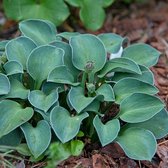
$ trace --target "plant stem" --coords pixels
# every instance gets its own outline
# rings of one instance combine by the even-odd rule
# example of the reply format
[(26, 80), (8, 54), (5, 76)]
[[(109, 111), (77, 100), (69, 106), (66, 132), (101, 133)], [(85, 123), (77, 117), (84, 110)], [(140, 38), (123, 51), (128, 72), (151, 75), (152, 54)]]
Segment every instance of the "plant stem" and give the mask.
[(41, 86), (41, 82), (39, 81), (35, 81), (34, 88), (35, 90), (39, 90)]
[(88, 74), (84, 71), (82, 77), (81, 86), (85, 91), (85, 85), (87, 77)]
[(94, 81), (94, 73), (90, 72), (88, 75), (88, 79), (89, 83), (93, 83)]

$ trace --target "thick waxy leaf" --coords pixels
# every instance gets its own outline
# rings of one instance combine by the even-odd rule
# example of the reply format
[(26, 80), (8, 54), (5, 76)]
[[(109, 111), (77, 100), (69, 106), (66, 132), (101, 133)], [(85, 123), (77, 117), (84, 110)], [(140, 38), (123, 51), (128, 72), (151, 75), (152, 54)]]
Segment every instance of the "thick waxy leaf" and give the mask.
[(153, 85), (154, 83), (154, 78), (153, 74), (150, 69), (144, 66), (140, 66), (140, 67), (142, 74), (124, 73), (126, 72), (115, 72), (114, 76), (112, 77), (112, 81), (118, 82), (120, 80), (124, 78), (130, 77), (133, 78), (137, 79), (142, 81)]
[(11, 86), (10, 92), (6, 95), (5, 94), (5, 98), (14, 98), (27, 99), (29, 91), (29, 90), (25, 88), (21, 82), (14, 78), (10, 78), (10, 82)]
[(34, 90), (30, 92), (29, 91), (28, 99), (31, 104), (35, 107), (39, 109), (45, 111), (43, 112), (47, 112), (52, 105), (57, 102), (58, 98), (58, 88), (57, 90), (53, 90), (49, 95), (43, 94), (45, 93), (39, 90)]
[(20, 143), (22, 139), (22, 133), (20, 129), (16, 129), (14, 130), (8, 134), (4, 136), (1, 138), (0, 139), (0, 145), (11, 146), (18, 146)]
[(168, 113), (164, 108), (163, 110), (155, 115), (155, 116), (148, 120), (144, 122), (132, 124), (127, 124), (126, 128), (127, 127), (136, 127), (143, 128), (147, 130), (149, 130), (153, 133), (156, 138), (156, 139), (160, 139), (167, 135), (168, 133)]
[(19, 62), (23, 67), (25, 71), (26, 68), (26, 62), (28, 58), (29, 55), (33, 49), (37, 47), (35, 43), (30, 39), (26, 37), (20, 36), (22, 37), (19, 37), (10, 41), (6, 46), (6, 51), (7, 59), (10, 61), (15, 61)]
[(7, 75), (11, 75), (21, 73), (23, 73), (23, 68), (22, 64), (16, 61), (9, 61), (5, 64), (3, 65), (5, 66), (3, 66)]
[(138, 128), (128, 128), (130, 129), (126, 129), (122, 130), (116, 140), (116, 141), (122, 148), (128, 157), (132, 159), (139, 160), (147, 160), (151, 161), (151, 160), (155, 153), (156, 152), (157, 144), (156, 140), (153, 134), (149, 131), (144, 129)]
[(85, 34), (86, 35), (81, 35), (75, 36), (70, 39), (70, 44), (72, 48), (72, 61), (75, 67), (80, 70), (85, 71), (86, 71), (86, 66), (92, 64), (93, 72), (96, 72), (103, 68), (104, 65), (106, 60), (106, 52), (103, 44), (97, 37), (93, 35)]
[(80, 7), (82, 5), (82, 1), (80, 0), (64, 0), (67, 2), (71, 5), (75, 7)]
[(115, 95), (114, 97), (113, 87), (112, 89), (111, 85), (107, 84), (103, 84), (96, 90), (96, 94), (98, 95), (102, 95), (104, 97), (103, 101), (115, 101)]
[(122, 57), (129, 58), (135, 61), (136, 62), (141, 65), (146, 65), (144, 66), (150, 67), (156, 64), (161, 53), (159, 51), (147, 44), (134, 44), (124, 49), (122, 56)]
[[(89, 116), (88, 115), (88, 113), (86, 113), (86, 112), (79, 115), (73, 116), (71, 116), (69, 112), (64, 108), (59, 106), (56, 106), (51, 112), (50, 119), (51, 125), (55, 133), (62, 143), (68, 142), (70, 140), (76, 136), (79, 131), (82, 120)], [(66, 122), (63, 122), (64, 121)]]
[(6, 44), (10, 41), (8, 40), (3, 40), (5, 41), (0, 41), (0, 51), (5, 51)]
[(28, 71), (29, 73), (36, 82), (37, 90), (40, 87), (43, 80), (47, 79), (49, 73), (55, 68), (60, 65), (63, 65), (63, 59), (64, 51), (61, 49), (54, 47), (55, 46), (45, 45), (47, 46), (43, 46), (39, 47), (33, 51), (30, 55), (28, 59), (27, 66)]
[(131, 94), (136, 93), (143, 93), (150, 94), (152, 95), (157, 93), (158, 91), (158, 89), (154, 86), (150, 84), (146, 83), (136, 79), (130, 78), (127, 78), (123, 79), (116, 83), (113, 88), (116, 98), (116, 101), (115, 102), (119, 104), (122, 103), (120, 102), (131, 95)]
[(33, 115), (33, 109), (29, 107), (28, 107), (24, 109), (22, 107), (20, 104), (14, 101), (10, 100), (2, 100), (0, 103), (0, 122), (0, 138), (5, 135), (6, 135), (30, 119)]
[(102, 123), (98, 116), (99, 115), (96, 115), (93, 121), (93, 123), (99, 138), (102, 145), (103, 146), (104, 146), (112, 142), (117, 136), (120, 129), (120, 124), (118, 119), (114, 119), (109, 121), (105, 124)]
[(98, 35), (98, 36), (101, 40), (105, 46), (107, 52), (112, 53), (117, 53), (120, 49), (125, 39), (118, 35), (113, 33), (106, 33), (102, 34)]
[[(93, 102), (96, 97), (85, 97), (84, 92), (82, 87), (72, 87), (69, 92), (68, 94), (68, 98), (69, 102), (74, 109), (79, 113)], [(79, 101), (80, 99), (80, 103)]]
[[(19, 27), (19, 28), (23, 35), (28, 37), (32, 39), (38, 46), (41, 45), (49, 44), (51, 42), (56, 40), (56, 31), (55, 27), (51, 22), (43, 20), (34, 20), (30, 19), (32, 20), (28, 20), (20, 22)], [(32, 8), (31, 11), (32, 13)]]
[(74, 78), (70, 71), (69, 70), (65, 65), (61, 65), (63, 66), (59, 66), (55, 68), (55, 69), (51, 71), (47, 79), (48, 82), (52, 82), (66, 84), (75, 85), (78, 83), (75, 84), (74, 82)]
[(42, 91), (46, 94), (48, 95), (49, 94), (54, 90), (57, 90), (55, 89), (59, 88), (58, 91), (58, 93), (60, 93), (64, 91), (64, 85), (62, 84), (58, 84), (51, 82), (45, 82), (42, 86)]
[(98, 112), (100, 105), (100, 101), (99, 101), (95, 99), (91, 104), (87, 106), (84, 110), (85, 111), (90, 112), (88, 111)]
[[(77, 78), (77, 74), (78, 75), (80, 71), (75, 68), (72, 62), (72, 50), (69, 44), (66, 43), (61, 41), (56, 41), (51, 44), (53, 45), (64, 50), (65, 54), (64, 55), (64, 63), (69, 70), (70, 70), (73, 75), (73, 76)], [(59, 33), (58, 35), (60, 35)]]
[(38, 122), (36, 127), (34, 127), (29, 123), (28, 122), (22, 125), (21, 128), (24, 134), (29, 148), (34, 157), (37, 158), (47, 149), (50, 143), (51, 139), (51, 130), (49, 124), (44, 120), (42, 120)]
[(164, 108), (164, 105), (162, 101), (158, 98), (157, 97), (146, 94), (140, 93), (136, 93), (132, 95), (123, 100), (120, 105), (120, 110), (119, 117), (124, 121), (130, 123), (135, 123), (142, 122), (148, 120), (158, 113), (159, 112)]
[(58, 37), (61, 37), (67, 40), (70, 40), (71, 37), (76, 36), (81, 34), (78, 32), (65, 32), (57, 34)]
[(7, 76), (1, 73), (0, 74), (0, 95), (4, 95), (9, 93), (10, 89), (10, 84), (9, 80)]
[(125, 58), (114, 58), (107, 62), (103, 69), (101, 70), (99, 75), (97, 76), (101, 78), (105, 76), (107, 73), (112, 72), (126, 72), (138, 74), (142, 74), (141, 73), (139, 66), (133, 61), (129, 59)]

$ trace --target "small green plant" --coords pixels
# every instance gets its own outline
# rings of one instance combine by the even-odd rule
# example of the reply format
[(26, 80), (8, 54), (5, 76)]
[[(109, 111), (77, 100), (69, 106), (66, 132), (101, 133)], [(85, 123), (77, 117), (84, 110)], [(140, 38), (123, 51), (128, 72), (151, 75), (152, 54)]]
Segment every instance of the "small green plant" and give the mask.
[(152, 47), (146, 44), (133, 44), (123, 49), (123, 44), (126, 39), (118, 35), (111, 33), (101, 34), (97, 36), (89, 34), (70, 33), (66, 32), (57, 34), (55, 27), (51, 22), (44, 20), (28, 20), (20, 22), (19, 28), (23, 35), (9, 41), (4, 41), (0, 43), (0, 50), (2, 54), (0, 57), (0, 138), (0, 144), (5, 145), (16, 146), (25, 141), (31, 153), (37, 159), (44, 155), (51, 142), (56, 142), (55, 148), (60, 145), (60, 147), (66, 149), (66, 155), (59, 153), (57, 158), (66, 158), (70, 155), (78, 155), (83, 148), (81, 135), (90, 138), (92, 142), (100, 140), (100, 142), (103, 146), (116, 141), (123, 149), (128, 157), (138, 160), (151, 160), (155, 153), (157, 145), (156, 140), (165, 136), (168, 132), (168, 115), (161, 100), (155, 94), (159, 91), (154, 85), (154, 80), (153, 75), (149, 68), (157, 63), (160, 53)]
[(10, 18), (18, 21), (26, 19), (45, 19), (49, 20), (55, 24), (55, 25), (59, 25), (64, 21), (67, 19), (70, 14), (70, 12), (66, 2), (71, 6), (80, 8), (80, 18), (83, 23), (88, 29), (95, 30), (99, 29), (102, 26), (105, 19), (105, 13), (104, 8), (105, 8), (111, 5), (114, 1), (115, 0), (94, 0), (94, 2), (89, 0), (11, 0), (3, 0), (3, 4), (6, 15)]

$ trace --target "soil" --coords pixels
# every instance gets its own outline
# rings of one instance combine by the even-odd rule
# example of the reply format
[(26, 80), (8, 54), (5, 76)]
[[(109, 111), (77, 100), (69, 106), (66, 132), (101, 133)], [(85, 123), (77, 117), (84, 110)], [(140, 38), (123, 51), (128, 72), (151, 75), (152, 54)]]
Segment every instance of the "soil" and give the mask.
[[(158, 94), (162, 100), (164, 100), (168, 109), (168, 0), (151, 0), (144, 3), (133, 3), (129, 5), (119, 2), (113, 5), (106, 10), (107, 16), (106, 20), (103, 27), (99, 31), (93, 32), (85, 30), (78, 18), (74, 19), (74, 17), (69, 19), (68, 21), (63, 24), (63, 26), (58, 28), (59, 31), (74, 31), (94, 33), (95, 34), (111, 32), (119, 34), (123, 36), (127, 36), (131, 43), (141, 42), (149, 44), (156, 48), (163, 53), (159, 60), (158, 64), (150, 69), (154, 72), (155, 81), (155, 85), (160, 89)], [(99, 144), (91, 144), (87, 143), (86, 147), (82, 155), (78, 157), (71, 157), (60, 164), (57, 168), (168, 168), (168, 137), (166, 137), (158, 141), (158, 146), (157, 151), (151, 162), (147, 161), (138, 161), (132, 160), (125, 156), (125, 155), (121, 148), (117, 144), (113, 143), (102, 148), (101, 148)], [(0, 6), (0, 40), (13, 38), (19, 35), (19, 33), (17, 30), (17, 23), (13, 21), (7, 20), (4, 15), (2, 10)], [(44, 167), (44, 163), (38, 163), (32, 167)], [(76, 16), (79, 11), (74, 9), (71, 10)], [(28, 164), (27, 167), (31, 167)]]

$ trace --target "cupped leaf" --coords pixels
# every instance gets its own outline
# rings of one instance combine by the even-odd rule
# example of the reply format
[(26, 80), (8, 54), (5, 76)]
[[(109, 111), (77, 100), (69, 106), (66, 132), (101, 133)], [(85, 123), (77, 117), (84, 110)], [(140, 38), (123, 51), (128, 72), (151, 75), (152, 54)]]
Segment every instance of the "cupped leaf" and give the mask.
[(8, 40), (2, 40), (4, 41), (0, 41), (0, 51), (5, 51), (6, 44), (10, 41)]
[(115, 72), (115, 73), (111, 80), (117, 82), (122, 79), (125, 78), (129, 77), (137, 79), (142, 81), (153, 85), (154, 83), (154, 76), (150, 69), (144, 66), (140, 66), (140, 71), (141, 69), (142, 74), (127, 73), (125, 72)]
[[(64, 55), (64, 63), (69, 70), (70, 70), (73, 75), (73, 76), (77, 78), (77, 74), (78, 75), (80, 71), (75, 68), (72, 62), (72, 50), (69, 44), (66, 43), (61, 41), (56, 41), (51, 44), (52, 45), (53, 45), (64, 50), (65, 54)], [(59, 33), (58, 35), (60, 35)]]
[(51, 130), (49, 124), (44, 120), (42, 120), (37, 123), (36, 127), (34, 127), (29, 123), (28, 122), (22, 125), (21, 128), (24, 134), (29, 148), (34, 157), (37, 158), (47, 149), (50, 143), (51, 139)]
[(167, 135), (168, 133), (168, 112), (164, 109), (162, 110), (153, 117), (150, 119), (144, 122), (132, 124), (127, 124), (126, 128), (127, 127), (135, 127), (142, 128), (148, 130), (152, 132), (156, 138), (156, 139), (160, 139)]
[(78, 32), (63, 32), (58, 34), (57, 33), (57, 37), (61, 37), (67, 40), (70, 40), (71, 37), (76, 36), (81, 34)]
[[(43, 20), (29, 19), (31, 20), (26, 20), (19, 23), (19, 28), (23, 35), (28, 37), (32, 39), (38, 46), (43, 45), (49, 44), (51, 42), (56, 40), (56, 29), (54, 25), (51, 22)], [(32, 9), (31, 10), (32, 12)]]
[(96, 90), (96, 94), (98, 95), (102, 95), (104, 97), (103, 100), (103, 101), (107, 101), (112, 102), (110, 101), (115, 101), (115, 96), (113, 91), (113, 87), (112, 89), (111, 85), (107, 84), (103, 84)]
[(122, 120), (129, 123), (137, 123), (142, 122), (148, 120), (161, 111), (164, 107), (164, 105), (162, 101), (158, 98), (157, 97), (142, 93), (136, 93), (132, 95), (123, 100), (120, 105), (120, 109), (119, 116), (121, 119)]
[[(78, 112), (76, 113), (79, 113), (92, 103), (95, 99), (97, 97), (85, 97), (84, 92), (82, 87), (72, 87), (69, 92), (68, 94), (68, 98), (69, 102), (73, 108)], [(80, 104), (79, 102), (80, 99)]]
[(7, 75), (12, 75), (20, 73), (23, 73), (24, 72), (23, 69), (22, 63), (21, 65), (19, 62), (15, 61), (8, 61), (8, 62), (3, 65), (5, 66), (3, 66)]
[(49, 94), (54, 90), (57, 90), (55, 89), (59, 88), (58, 91), (58, 93), (60, 93), (64, 91), (64, 85), (63, 84), (59, 84), (51, 82), (47, 82), (43, 83), (41, 90), (46, 94), (48, 95)]
[(0, 145), (9, 146), (17, 146), (21, 143), (22, 137), (22, 133), (20, 129), (16, 129), (10, 132), (10, 133), (6, 135), (1, 138), (0, 139)]
[(111, 120), (104, 124), (102, 122), (98, 116), (99, 115), (96, 115), (93, 121), (93, 124), (95, 128), (99, 138), (102, 145), (103, 146), (104, 146), (114, 141), (114, 140), (117, 136), (119, 132), (120, 128), (120, 124), (118, 119), (115, 119)]
[(37, 88), (38, 90), (44, 80), (47, 79), (48, 75), (54, 68), (58, 66), (63, 65), (64, 62), (63, 61), (64, 51), (61, 49), (55, 47), (53, 46), (48, 45), (44, 46), (41, 46), (35, 49), (30, 55), (27, 62), (27, 68), (28, 72), (36, 82)]
[(84, 34), (86, 35), (81, 35), (75, 36), (71, 38), (69, 43), (72, 48), (72, 61), (74, 66), (78, 69), (84, 71), (86, 71), (87, 67), (88, 64), (92, 64), (92, 68), (93, 68), (92, 72), (96, 72), (103, 68), (104, 64), (105, 66), (106, 56), (106, 52), (103, 44), (96, 36), (88, 34)]
[(138, 65), (133, 61), (127, 58), (116, 58), (112, 59), (106, 63), (106, 64), (100, 72), (101, 73), (97, 76), (101, 78), (105, 76), (107, 73), (112, 72), (127, 72), (137, 74), (141, 74), (141, 71)]
[(7, 76), (1, 73), (0, 74), (0, 95), (4, 95), (9, 93), (10, 91), (10, 82)]
[(116, 141), (122, 148), (128, 157), (135, 160), (147, 160), (151, 161), (151, 160), (155, 153), (156, 152), (157, 144), (156, 140), (154, 136), (150, 131), (140, 128), (128, 128), (130, 129), (126, 129), (122, 130), (116, 140)]
[(0, 138), (5, 135), (6, 135), (24, 123), (30, 119), (33, 115), (33, 109), (29, 107), (26, 107), (24, 110), (20, 104), (14, 101), (10, 100), (2, 100), (0, 103), (0, 122)]
[[(57, 106), (51, 111), (50, 120), (51, 126), (53, 129), (55, 133), (62, 143), (63, 143), (67, 142), (76, 136), (79, 131), (82, 120), (88, 117), (88, 113), (85, 112), (79, 115), (73, 116), (71, 116), (69, 112), (64, 108), (59, 106)], [(64, 121), (66, 122), (63, 122)]]
[(31, 104), (35, 107), (39, 109), (45, 111), (43, 112), (47, 112), (52, 105), (57, 102), (58, 98), (58, 88), (57, 90), (53, 90), (49, 95), (43, 94), (45, 93), (40, 90), (34, 90), (30, 92), (29, 91), (28, 99)]
[(88, 111), (94, 112), (98, 112), (99, 110), (100, 105), (100, 101), (99, 101), (95, 99), (92, 103), (87, 106), (84, 110), (85, 111), (90, 112)]
[(29, 91), (29, 89), (26, 89), (20, 81), (14, 78), (10, 78), (10, 82), (11, 86), (10, 92), (6, 95), (5, 94), (5, 98), (14, 98), (27, 99)]
[(123, 43), (126, 39), (127, 38), (124, 38), (116, 34), (112, 33), (104, 33), (97, 36), (101, 39), (101, 40), (105, 46), (107, 52), (112, 53), (117, 53), (120, 49), (122, 47)]
[(158, 89), (154, 86), (150, 84), (146, 83), (136, 79), (130, 78), (125, 78), (121, 80), (116, 83), (113, 88), (115, 94), (116, 100), (115, 102), (119, 104), (122, 103), (120, 102), (131, 95), (131, 94), (136, 93), (144, 93), (153, 95), (157, 93), (158, 93)]
[(6, 46), (6, 53), (8, 61), (16, 61), (20, 63), (23, 67), (24, 71), (26, 68), (26, 62), (30, 53), (31, 53), (33, 49), (37, 47), (35, 43), (29, 38), (21, 36), (22, 37), (19, 37), (10, 41)]
[(131, 45), (129, 47), (125, 48), (123, 52), (122, 57), (129, 58), (135, 61), (136, 62), (141, 65), (146, 65), (144, 66), (150, 67), (156, 64), (161, 53), (157, 50), (151, 46), (147, 44), (135, 44)]
[(49, 73), (47, 80), (47, 82), (52, 82), (64, 84), (77, 85), (77, 83), (74, 83), (74, 78), (70, 71), (69, 70), (65, 65), (61, 65), (63, 66), (59, 66), (57, 67)]

